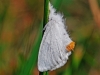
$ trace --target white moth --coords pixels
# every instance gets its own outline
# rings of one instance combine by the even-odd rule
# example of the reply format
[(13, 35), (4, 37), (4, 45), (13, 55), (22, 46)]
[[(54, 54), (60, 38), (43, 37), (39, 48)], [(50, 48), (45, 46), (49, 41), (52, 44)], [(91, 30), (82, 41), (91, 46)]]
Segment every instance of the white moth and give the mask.
[(61, 14), (56, 13), (56, 11), (51, 4), (49, 4), (49, 8), (50, 12), (49, 17), (49, 22), (46, 24), (45, 29), (45, 30), (42, 41), (40, 46), (38, 58), (38, 70), (41, 72), (47, 71), (51, 71), (61, 67), (62, 66), (67, 62), (68, 58), (68, 57), (71, 53), (71, 51), (67, 51), (66, 48), (66, 46), (70, 44), (72, 41), (69, 37), (68, 33), (67, 33), (63, 17)]

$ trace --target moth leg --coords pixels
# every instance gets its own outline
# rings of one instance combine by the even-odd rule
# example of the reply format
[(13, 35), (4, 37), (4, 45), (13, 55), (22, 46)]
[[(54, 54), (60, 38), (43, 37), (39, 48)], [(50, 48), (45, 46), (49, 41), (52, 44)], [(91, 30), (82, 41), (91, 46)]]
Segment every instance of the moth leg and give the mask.
[(67, 47), (66, 45), (66, 50), (70, 51), (74, 49), (75, 45), (75, 42), (71, 42)]

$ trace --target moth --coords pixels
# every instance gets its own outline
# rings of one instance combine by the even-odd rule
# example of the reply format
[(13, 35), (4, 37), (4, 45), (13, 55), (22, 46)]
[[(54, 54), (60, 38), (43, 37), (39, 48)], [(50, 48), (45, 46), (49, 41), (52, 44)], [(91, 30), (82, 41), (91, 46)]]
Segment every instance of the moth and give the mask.
[(49, 12), (50, 10), (49, 17), (49, 21), (46, 25), (44, 29), (45, 29), (45, 30), (40, 46), (38, 57), (38, 70), (41, 72), (47, 71), (51, 71), (61, 67), (62, 66), (67, 62), (69, 54), (70, 56), (71, 54), (71, 50), (73, 50), (75, 45), (75, 42), (72, 41), (68, 34), (66, 30), (65, 21), (63, 18), (63, 15), (59, 14), (61, 13), (56, 13), (56, 11), (50, 3), (49, 4)]

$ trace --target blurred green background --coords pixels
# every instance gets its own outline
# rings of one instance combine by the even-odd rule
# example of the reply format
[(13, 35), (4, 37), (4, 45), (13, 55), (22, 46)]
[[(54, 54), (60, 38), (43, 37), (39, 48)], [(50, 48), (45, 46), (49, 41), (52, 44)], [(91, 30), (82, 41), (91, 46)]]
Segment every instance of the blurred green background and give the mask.
[[(38, 51), (42, 36), (42, 28), (43, 12), (44, 0), (0, 0), (0, 75), (38, 75), (37, 64), (37, 57)], [(73, 51), (71, 57), (70, 55), (69, 60), (66, 65), (56, 70), (49, 73), (51, 75), (100, 75), (100, 31), (93, 19), (89, 5), (88, 0), (50, 0), (51, 2), (57, 10), (59, 12), (63, 13), (66, 20), (67, 29), (69, 33), (71, 38), (76, 42), (76, 46), (74, 51)]]

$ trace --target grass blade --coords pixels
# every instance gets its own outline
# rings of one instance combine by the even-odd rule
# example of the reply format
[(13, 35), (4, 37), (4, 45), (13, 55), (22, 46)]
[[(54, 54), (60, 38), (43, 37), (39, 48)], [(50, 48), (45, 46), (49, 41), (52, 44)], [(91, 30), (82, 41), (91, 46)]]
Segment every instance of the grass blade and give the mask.
[[(33, 45), (31, 54), (29, 58), (24, 64), (21, 71), (20, 75), (29, 75), (32, 68), (33, 67), (35, 67), (38, 56), (38, 52), (40, 44), (42, 37), (42, 33), (39, 33), (38, 38), (38, 40), (37, 38), (34, 45)], [(43, 27), (42, 26), (41, 24), (39, 31), (40, 32), (41, 32)]]
[[(44, 0), (44, 15), (43, 22), (43, 26), (44, 28), (47, 22), (48, 22), (49, 14), (49, 0)], [(39, 75), (48, 75), (48, 71), (44, 72), (39, 72)], [(44, 32), (43, 33), (44, 35)]]

